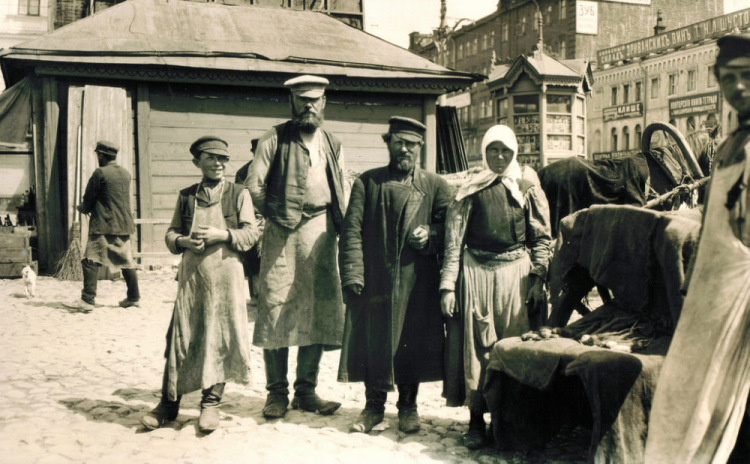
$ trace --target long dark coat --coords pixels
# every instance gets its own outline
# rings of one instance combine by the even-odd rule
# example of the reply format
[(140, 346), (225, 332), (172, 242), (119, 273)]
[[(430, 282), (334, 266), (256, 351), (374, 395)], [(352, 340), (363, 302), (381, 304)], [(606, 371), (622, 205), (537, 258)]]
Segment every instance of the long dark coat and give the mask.
[[(366, 171), (354, 183), (340, 241), (339, 261), (342, 286), (353, 284), (363, 285), (363, 293), (348, 304), (338, 379), (343, 382), (364, 381), (368, 387), (391, 392), (395, 383), (411, 383), (441, 380), (443, 376), (443, 356), (444, 332), (439, 289), (440, 270), (439, 255), (443, 250), (445, 216), (450, 197), (449, 185), (438, 175), (415, 169), (412, 186), (395, 188), (389, 187), (390, 175), (388, 167)], [(408, 238), (419, 225), (427, 225), (431, 228), (427, 249), (417, 251), (408, 244)]]

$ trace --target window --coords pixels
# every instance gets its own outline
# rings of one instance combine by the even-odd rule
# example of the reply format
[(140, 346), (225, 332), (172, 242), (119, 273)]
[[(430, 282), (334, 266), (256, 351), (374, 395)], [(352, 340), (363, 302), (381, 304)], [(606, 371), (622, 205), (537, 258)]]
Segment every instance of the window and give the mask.
[(630, 85), (628, 84), (624, 84), (623, 87), (623, 103), (629, 103), (630, 89)]
[(502, 25), (502, 41), (503, 41), (507, 42), (509, 39), (509, 24), (506, 23)]
[(521, 27), (521, 35), (525, 34), (526, 32), (526, 28), (527, 18), (524, 16), (522, 19), (520, 27)]
[(497, 112), (498, 122), (509, 116), (509, 102), (508, 98), (504, 98), (497, 101)]
[(696, 122), (694, 117), (690, 116), (687, 120), (687, 129), (688, 133), (695, 132), (696, 128)]
[(562, 59), (566, 59), (566, 45), (565, 38), (561, 36), (560, 49), (560, 58)]
[(692, 70), (688, 70), (687, 81), (687, 90), (688, 92), (696, 90), (697, 73), (697, 69), (690, 69)]
[(652, 78), (651, 81), (651, 99), (657, 99), (659, 96), (659, 79), (657, 78)]
[(613, 152), (617, 151), (617, 129), (613, 128), (611, 132), (611, 151), (613, 151)]
[(18, 15), (39, 16), (40, 14), (40, 0), (19, 0), (18, 9)]
[(565, 19), (566, 17), (566, 8), (567, 10), (566, 0), (561, 0), (559, 5), (560, 7), (560, 11), (559, 18), (561, 19)]
[(485, 50), (489, 47), (488, 42), (488, 34), (486, 33), (485, 32), (482, 36), (482, 49)]
[(624, 150), (629, 150), (630, 148), (630, 136), (629, 129), (626, 125), (622, 130), (623, 141), (624, 145)]
[(548, 5), (545, 14), (545, 25), (549, 25), (552, 21), (552, 6), (550, 5)]
[(571, 98), (570, 96), (560, 95), (547, 94), (546, 98), (547, 102), (547, 112), (556, 113), (570, 113), (572, 108)]
[(634, 137), (635, 137), (634, 142), (637, 145), (641, 143), (642, 139), (642, 129), (640, 124), (639, 124), (635, 126), (635, 130)]
[(474, 38), (473, 44), (472, 55), (474, 55), (478, 53), (479, 42), (479, 38), (477, 37)]
[(614, 106), (618, 104), (618, 97), (617, 92), (618, 94), (618, 88), (615, 86), (611, 88), (611, 106)]
[(638, 102), (642, 100), (642, 83), (640, 82), (636, 82), (635, 85), (635, 90), (634, 101)]
[(535, 95), (517, 95), (513, 97), (514, 101), (514, 113), (539, 113), (539, 100), (538, 95), (534, 94)]
[(490, 34), (490, 46), (494, 48), (495, 44), (495, 32), (493, 29)]
[(463, 44), (459, 44), (458, 51), (458, 57), (459, 59), (463, 58)]
[(712, 65), (713, 66), (709, 66), (708, 70), (707, 81), (707, 87), (711, 88), (716, 86), (717, 85), (717, 81), (714, 72), (714, 66)]
[(668, 95), (673, 95), (677, 93), (677, 74), (671, 74), (669, 75), (668, 88)]

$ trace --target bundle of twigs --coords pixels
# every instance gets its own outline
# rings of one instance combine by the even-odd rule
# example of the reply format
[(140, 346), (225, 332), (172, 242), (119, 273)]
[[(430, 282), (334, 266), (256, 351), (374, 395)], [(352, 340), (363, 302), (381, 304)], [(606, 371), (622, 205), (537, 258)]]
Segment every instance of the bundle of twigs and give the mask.
[[(68, 239), (69, 239), (68, 247), (64, 255), (58, 262), (55, 276), (58, 280), (77, 281), (83, 281), (83, 273), (81, 263), (82, 258), (81, 241), (81, 231), (80, 214), (78, 210), (74, 208), (74, 220), (70, 228)], [(74, 196), (76, 202), (80, 202), (81, 191), (82, 161), (82, 129), (79, 125), (78, 132), (78, 143), (76, 155)]]

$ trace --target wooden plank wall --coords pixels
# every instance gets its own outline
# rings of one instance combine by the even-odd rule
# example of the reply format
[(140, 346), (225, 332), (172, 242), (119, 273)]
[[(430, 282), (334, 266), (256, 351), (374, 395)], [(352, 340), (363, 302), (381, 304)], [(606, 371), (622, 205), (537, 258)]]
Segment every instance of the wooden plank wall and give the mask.
[[(227, 169), (227, 178), (233, 179), (236, 171), (250, 159), (250, 140), (260, 136), (270, 128), (290, 118), (289, 95), (287, 89), (253, 90), (243, 89), (235, 91), (219, 90), (210, 92), (199, 89), (179, 90), (165, 86), (153, 85), (139, 90), (137, 117), (140, 173), (150, 175), (150, 182), (141, 178), (140, 186), (142, 219), (171, 219), (179, 190), (200, 180), (200, 171), (192, 164), (188, 146), (197, 138), (204, 135), (216, 135), (227, 140), (232, 158)], [(388, 129), (388, 119), (395, 115), (410, 117), (424, 121), (428, 107), (424, 100), (430, 96), (409, 95), (336, 93), (331, 91), (327, 95), (325, 128), (337, 135), (343, 141), (347, 169), (359, 172), (385, 165), (388, 159), (387, 149), (381, 137)], [(142, 224), (142, 250), (151, 253), (167, 252), (163, 240), (168, 224)]]

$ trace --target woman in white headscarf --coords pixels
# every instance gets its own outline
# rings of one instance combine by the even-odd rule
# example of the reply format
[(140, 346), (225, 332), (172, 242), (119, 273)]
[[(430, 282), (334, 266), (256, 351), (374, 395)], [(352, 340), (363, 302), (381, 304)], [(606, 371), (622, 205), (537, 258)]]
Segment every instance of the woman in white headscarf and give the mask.
[[(470, 418), (469, 430), (464, 439), (464, 444), (471, 449), (482, 447), (486, 441), (486, 426), (482, 417), (487, 408), (481, 390), (492, 346), (498, 340), (506, 337), (519, 336), (530, 329), (530, 311), (546, 305), (544, 286), (549, 259), (551, 241), (548, 203), (540, 186), (522, 178), (522, 171), (516, 159), (518, 147), (515, 135), (509, 127), (497, 124), (488, 130), (481, 143), (485, 169), (460, 188), (446, 218), (445, 259), (441, 274), (441, 307), (445, 317), (463, 317), (463, 359), (466, 396), (469, 400)], [(546, 306), (531, 316), (539, 319), (532, 325), (538, 325), (546, 319)]]

